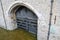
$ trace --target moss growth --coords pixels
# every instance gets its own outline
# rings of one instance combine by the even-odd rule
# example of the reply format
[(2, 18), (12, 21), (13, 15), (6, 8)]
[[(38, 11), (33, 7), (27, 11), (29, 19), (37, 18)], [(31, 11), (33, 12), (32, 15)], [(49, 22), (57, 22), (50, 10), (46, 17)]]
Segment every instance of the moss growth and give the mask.
[(22, 29), (18, 29), (11, 31), (5, 30), (1, 28), (0, 29), (0, 40), (36, 40), (36, 36), (35, 36), (32, 34)]

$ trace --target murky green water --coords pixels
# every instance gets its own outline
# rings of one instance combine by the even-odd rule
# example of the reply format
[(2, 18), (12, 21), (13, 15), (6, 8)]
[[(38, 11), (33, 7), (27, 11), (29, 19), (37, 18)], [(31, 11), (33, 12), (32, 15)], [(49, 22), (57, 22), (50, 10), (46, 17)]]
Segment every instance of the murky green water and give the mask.
[(36, 36), (28, 32), (23, 29), (17, 29), (12, 31), (8, 31), (4, 29), (0, 28), (0, 40), (36, 40)]

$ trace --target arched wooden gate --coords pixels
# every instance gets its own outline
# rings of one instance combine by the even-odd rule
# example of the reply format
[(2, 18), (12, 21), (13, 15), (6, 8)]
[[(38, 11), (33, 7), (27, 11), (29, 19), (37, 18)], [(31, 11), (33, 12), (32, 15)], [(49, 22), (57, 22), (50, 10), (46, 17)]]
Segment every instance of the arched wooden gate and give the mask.
[(31, 10), (24, 6), (22, 6), (18, 8), (15, 13), (16, 13), (16, 20), (18, 28), (21, 28), (26, 30), (34, 34), (37, 34), (37, 17), (34, 13), (34, 12), (31, 11)]

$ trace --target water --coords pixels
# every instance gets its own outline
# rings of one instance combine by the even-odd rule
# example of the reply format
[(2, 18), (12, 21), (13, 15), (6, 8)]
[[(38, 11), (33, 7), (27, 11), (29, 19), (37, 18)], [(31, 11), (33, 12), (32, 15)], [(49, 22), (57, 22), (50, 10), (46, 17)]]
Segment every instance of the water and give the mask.
[(0, 40), (36, 40), (37, 39), (35, 35), (28, 32), (23, 29), (18, 29), (10, 31), (0, 28)]

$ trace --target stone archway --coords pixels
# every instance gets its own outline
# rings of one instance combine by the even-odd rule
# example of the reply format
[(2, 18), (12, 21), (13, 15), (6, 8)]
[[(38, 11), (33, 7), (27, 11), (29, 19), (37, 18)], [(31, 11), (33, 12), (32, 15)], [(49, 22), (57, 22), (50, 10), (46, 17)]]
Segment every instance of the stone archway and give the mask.
[[(41, 14), (38, 13), (32, 6), (27, 3), (19, 2), (19, 1), (14, 3), (8, 8), (7, 12), (8, 16), (8, 20), (6, 17), (7, 23), (7, 30), (13, 30), (17, 28), (16, 16), (15, 13), (17, 9), (21, 6), (24, 6), (32, 11), (37, 17), (37, 36), (39, 39), (40, 35), (39, 37), (40, 33), (40, 28), (39, 30), (40, 26), (40, 22)], [(40, 18), (39, 19), (39, 17), (40, 17)], [(41, 18), (41, 20), (42, 20), (42, 19)]]
[[(17, 27), (15, 20), (16, 19), (16, 15), (15, 15), (16, 10), (18, 9), (19, 7), (24, 6), (33, 12), (33, 14), (35, 14), (37, 16), (37, 20), (38, 20), (39, 17), (38, 16), (40, 16), (40, 15), (38, 15), (38, 12), (35, 9), (33, 9), (33, 7), (26, 3), (23, 3), (23, 2), (16, 2), (10, 6), (7, 12), (8, 13), (8, 15), (11, 25), (12, 26), (10, 30), (16, 29)], [(38, 21), (37, 21), (37, 26), (38, 26)], [(6, 28), (9, 30), (9, 27)], [(14, 28), (14, 25), (15, 25), (15, 28)], [(13, 26), (12, 24), (14, 24)], [(38, 15), (38, 16), (37, 15)]]
[[(34, 14), (34, 12), (30, 10), (29, 8), (25, 7), (26, 6), (18, 5), (18, 7), (16, 7), (16, 9), (15, 8), (11, 11), (12, 14), (11, 15), (12, 22), (16, 22), (14, 23), (15, 25), (17, 24), (17, 27), (22, 28), (34, 34), (37, 34), (37, 20), (38, 20), (38, 17)], [(17, 23), (15, 24), (15, 23)]]

